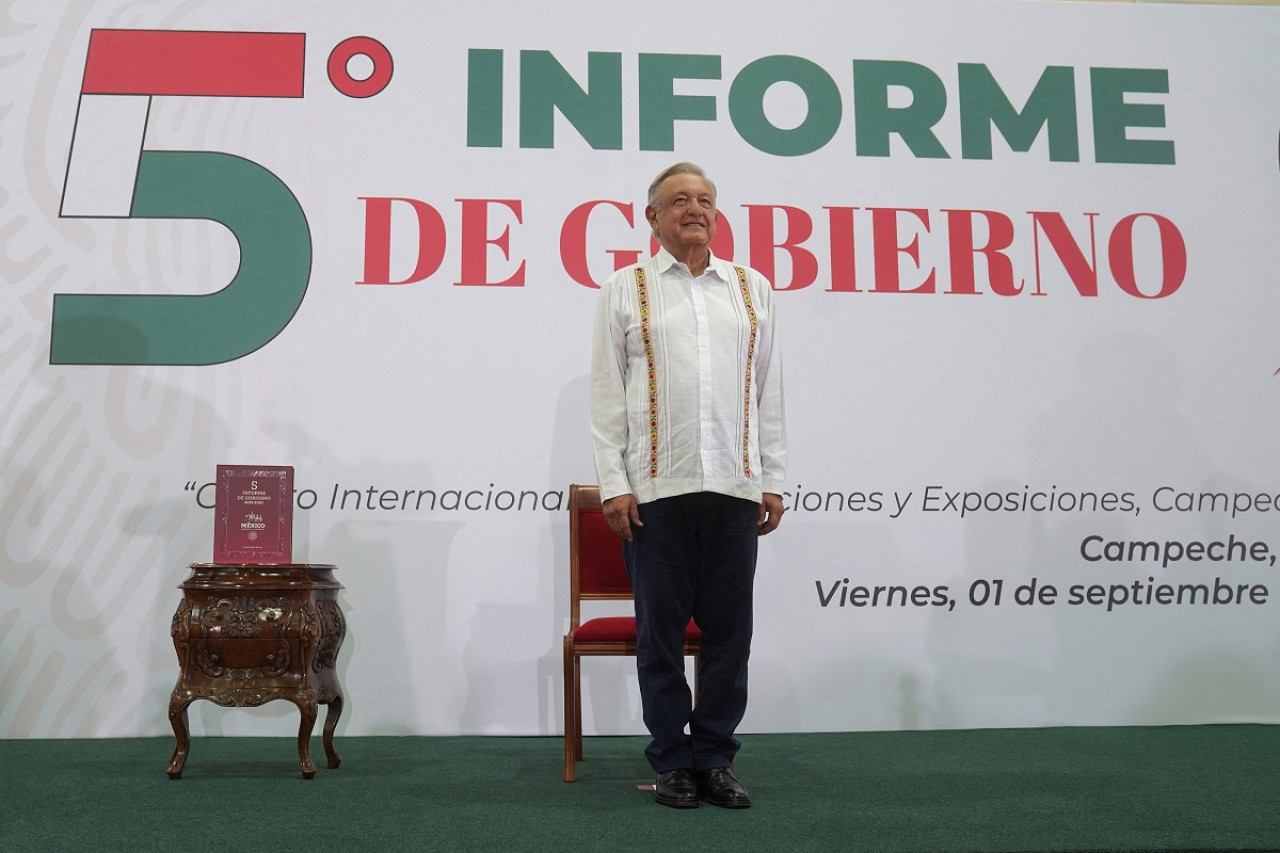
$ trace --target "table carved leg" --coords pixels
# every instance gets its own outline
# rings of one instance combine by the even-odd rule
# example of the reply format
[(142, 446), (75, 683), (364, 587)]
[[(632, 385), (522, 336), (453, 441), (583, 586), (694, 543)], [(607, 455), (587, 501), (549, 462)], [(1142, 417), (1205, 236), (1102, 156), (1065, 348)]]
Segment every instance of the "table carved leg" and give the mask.
[(298, 736), (298, 751), (301, 771), (303, 779), (310, 779), (315, 776), (317, 768), (310, 754), (310, 739), (317, 716), (317, 704), (313, 693), (309, 696), (300, 697), (295, 700), (300, 712), (300, 722)]
[(168, 766), (167, 774), (170, 779), (177, 780), (181, 778), (183, 768), (189, 754), (190, 746), (190, 740), (188, 718), (188, 708), (192, 700), (191, 698), (181, 699), (175, 690), (170, 702), (169, 719), (176, 738), (176, 745)]
[(334, 695), (329, 701), (323, 732), (323, 744), (327, 759), (327, 765), (329, 769), (337, 769), (341, 763), (341, 757), (334, 745), (334, 733), (343, 709), (343, 699), (341, 693)]

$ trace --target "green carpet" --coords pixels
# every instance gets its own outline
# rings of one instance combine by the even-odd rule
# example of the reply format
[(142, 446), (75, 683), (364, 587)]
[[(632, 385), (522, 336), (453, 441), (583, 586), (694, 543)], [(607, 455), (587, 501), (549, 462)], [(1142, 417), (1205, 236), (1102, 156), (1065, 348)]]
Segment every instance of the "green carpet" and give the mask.
[(651, 782), (639, 738), (589, 738), (576, 783), (562, 782), (562, 741), (558, 738), (338, 738), (343, 767), (327, 770), (317, 736), (311, 745), (321, 769), (310, 782), (300, 779), (293, 740), (276, 738), (195, 738), (182, 781), (165, 776), (172, 739), (1, 740), (0, 850), (217, 850), (638, 851), (1102, 851), (1280, 850), (1280, 726), (1088, 728), (779, 735), (745, 735), (736, 770), (754, 799), (750, 810), (670, 810), (636, 787)]

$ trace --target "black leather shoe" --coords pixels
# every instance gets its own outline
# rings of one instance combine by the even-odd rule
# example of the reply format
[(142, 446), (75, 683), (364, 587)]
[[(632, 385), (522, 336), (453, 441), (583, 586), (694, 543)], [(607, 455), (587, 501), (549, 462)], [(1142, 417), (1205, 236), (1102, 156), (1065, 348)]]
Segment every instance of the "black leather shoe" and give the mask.
[(655, 799), (657, 803), (676, 808), (695, 808), (699, 806), (698, 789), (692, 771), (684, 768), (658, 774), (655, 790)]
[(718, 807), (734, 809), (750, 807), (750, 799), (747, 792), (728, 768), (714, 768), (695, 771), (697, 793), (710, 803)]

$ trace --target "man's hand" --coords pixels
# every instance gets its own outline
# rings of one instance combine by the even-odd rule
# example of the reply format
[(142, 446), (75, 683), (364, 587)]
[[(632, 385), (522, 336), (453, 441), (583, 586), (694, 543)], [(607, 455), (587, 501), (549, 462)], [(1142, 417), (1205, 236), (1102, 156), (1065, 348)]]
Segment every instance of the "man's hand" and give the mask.
[(633, 540), (633, 534), (632, 525), (639, 527), (643, 526), (639, 516), (638, 504), (633, 495), (628, 493), (608, 499), (603, 504), (603, 512), (609, 527), (624, 540), (629, 542)]
[(768, 534), (778, 527), (784, 512), (783, 501), (781, 495), (770, 493), (764, 493), (760, 504), (758, 522), (758, 534), (762, 536)]

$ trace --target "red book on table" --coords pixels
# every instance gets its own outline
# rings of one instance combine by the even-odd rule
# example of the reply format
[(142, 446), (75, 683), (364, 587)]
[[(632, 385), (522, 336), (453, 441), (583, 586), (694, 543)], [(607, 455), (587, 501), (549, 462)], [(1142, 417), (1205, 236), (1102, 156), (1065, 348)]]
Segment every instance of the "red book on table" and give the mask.
[(217, 465), (214, 543), (213, 563), (245, 563), (286, 564), (292, 562), (293, 467), (287, 466)]

